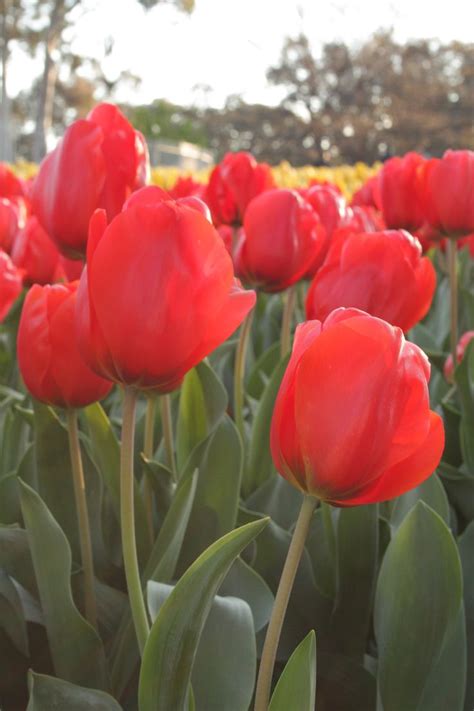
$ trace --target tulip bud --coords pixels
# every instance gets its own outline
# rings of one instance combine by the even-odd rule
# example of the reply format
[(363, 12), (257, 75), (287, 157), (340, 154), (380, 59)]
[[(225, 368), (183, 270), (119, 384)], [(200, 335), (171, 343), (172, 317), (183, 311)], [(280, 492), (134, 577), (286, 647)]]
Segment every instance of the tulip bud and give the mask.
[(79, 352), (76, 339), (75, 306), (78, 282), (72, 282), (65, 285), (43, 286), (36, 285), (31, 288), (25, 300), (20, 321), (18, 336), (18, 360), (21, 374), (27, 388), (36, 399), (54, 406), (66, 408), (77, 408), (86, 406), (106, 396), (112, 387), (112, 383), (98, 376), (86, 365)]
[(271, 448), (274, 464), (280, 474), (300, 490), (335, 505), (350, 506), (374, 503), (394, 498), (421, 484), (435, 469), (440, 460), (444, 445), (444, 431), (441, 417), (430, 410), (428, 386), (430, 368), (428, 359), (417, 346), (405, 340), (401, 330), (356, 309), (338, 309), (330, 314), (324, 322), (308, 321), (297, 328), (292, 354), (277, 397), (271, 427)]

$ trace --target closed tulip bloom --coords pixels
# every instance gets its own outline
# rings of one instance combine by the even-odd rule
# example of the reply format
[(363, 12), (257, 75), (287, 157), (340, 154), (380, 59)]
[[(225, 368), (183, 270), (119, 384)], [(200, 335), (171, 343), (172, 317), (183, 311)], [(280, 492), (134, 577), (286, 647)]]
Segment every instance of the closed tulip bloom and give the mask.
[(62, 273), (60, 261), (60, 253), (55, 245), (41, 226), (35, 216), (29, 217), (25, 226), (16, 236), (11, 253), (12, 261), (18, 268), (23, 270), (25, 284), (30, 285), (36, 283), (44, 285), (58, 280)]
[(169, 392), (179, 386), (185, 374), (224, 341), (240, 324), (255, 302), (255, 292), (242, 290), (234, 278), (232, 261), (215, 229), (198, 209), (172, 201), (148, 201), (149, 196), (142, 202), (133, 200), (108, 226), (104, 211), (98, 211), (91, 220), (86, 269), (81, 278), (78, 300), (78, 330), (81, 348), (85, 358), (95, 371), (119, 383), (162, 393)]
[(44, 159), (34, 183), (32, 194), (33, 209), (43, 227), (66, 256), (77, 257), (85, 254), (89, 220), (96, 208), (104, 208), (110, 220), (121, 210), (125, 201), (133, 191), (145, 184), (148, 173), (148, 157), (143, 137), (133, 128), (117, 108), (109, 104), (101, 104), (94, 109), (85, 120), (78, 120), (70, 126), (55, 150)]
[(14, 303), (22, 290), (23, 278), (22, 272), (13, 264), (8, 254), (0, 250), (0, 322), (5, 319)]
[[(465, 351), (470, 341), (474, 339), (474, 331), (472, 330), (464, 333), (461, 337), (456, 348), (456, 365), (460, 364), (464, 357)], [(447, 358), (444, 365), (444, 377), (450, 382), (452, 382), (454, 373), (454, 365), (451, 353)]]
[(12, 200), (24, 197), (24, 191), (23, 182), (15, 174), (7, 164), (0, 162), (0, 196)]
[(246, 282), (258, 287), (263, 291), (274, 292), (282, 291), (304, 277), (319, 255), (325, 244), (325, 235), (319, 218), (309, 203), (304, 200), (296, 191), (285, 189), (266, 191), (250, 203), (245, 216), (244, 227), (234, 253), (234, 262), (237, 275)]
[(379, 196), (383, 217), (388, 228), (398, 229), (402, 228), (412, 231), (417, 229), (424, 223), (424, 214), (420, 196), (420, 177), (426, 160), (416, 152), (411, 152), (402, 157), (395, 157), (386, 161), (378, 175), (379, 185)]
[(352, 216), (352, 212), (350, 211), (344, 198), (338, 189), (330, 185), (314, 185), (308, 189), (302, 192), (304, 199), (310, 204), (320, 220), (322, 225), (321, 233), (322, 239), (322, 247), (305, 276), (308, 280), (313, 277), (324, 261), (330, 247), (333, 235), (336, 230), (341, 228), (351, 220)]
[(271, 448), (274, 464), (280, 474), (300, 490), (335, 505), (352, 506), (385, 501), (400, 495), (419, 485), (434, 471), (440, 460), (444, 445), (444, 432), (441, 417), (430, 410), (428, 386), (430, 368), (428, 359), (417, 346), (405, 340), (401, 330), (356, 309), (337, 309), (324, 322), (308, 321), (297, 328), (292, 354), (276, 400), (271, 427)]
[(406, 332), (422, 319), (430, 308), (436, 285), (436, 275), (431, 261), (422, 255), (421, 245), (418, 240), (404, 230), (367, 233), (354, 233), (347, 236), (342, 235), (333, 245), (324, 264), (312, 282), (307, 296), (306, 307), (307, 318), (323, 320), (335, 309), (341, 307), (354, 307), (385, 320)]
[(20, 321), (17, 346), (20, 371), (26, 386), (32, 395), (37, 399), (48, 404), (64, 408), (81, 408), (105, 397), (112, 387), (112, 383), (100, 377), (87, 366), (79, 352), (76, 336), (75, 309), (78, 281), (63, 285), (43, 286), (34, 285), (27, 294), (23, 308)]
[(441, 159), (433, 159), (427, 162), (422, 177), (422, 193), (425, 215), (430, 226), (442, 232), (448, 236), (460, 237), (474, 232), (474, 151), (464, 150), (455, 151), (447, 150)]
[(247, 207), (252, 199), (263, 192), (276, 187), (269, 165), (262, 163), (258, 163), (250, 153), (243, 152), (227, 153), (222, 161), (212, 171), (204, 196), (205, 201), (209, 206), (215, 225), (225, 224), (238, 226), (242, 224)]
[(13, 245), (14, 239), (18, 231), (19, 227), (20, 218), (17, 206), (9, 200), (5, 198), (0, 198), (0, 248), (9, 253), (10, 253)]
[(368, 179), (352, 196), (351, 203), (350, 203), (353, 208), (355, 206), (370, 207), (381, 210), (380, 191), (378, 173)]

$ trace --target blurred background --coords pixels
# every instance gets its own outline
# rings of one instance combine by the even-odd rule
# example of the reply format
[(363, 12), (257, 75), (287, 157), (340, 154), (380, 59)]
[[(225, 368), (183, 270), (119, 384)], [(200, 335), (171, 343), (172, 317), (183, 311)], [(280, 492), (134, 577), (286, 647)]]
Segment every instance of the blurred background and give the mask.
[(40, 160), (55, 144), (67, 124), (85, 115), (97, 101), (115, 101), (148, 140), (153, 165), (174, 165), (189, 171), (207, 167), (229, 150), (250, 150), (256, 158), (274, 164), (289, 160), (293, 165), (335, 165), (362, 161), (369, 163), (411, 150), (438, 156), (447, 148), (474, 148), (474, 45), (472, 41), (472, 4), (465, 0), (450, 0), (449, 4), (409, 0), (359, 0), (321, 3), (307, 0), (149, 0), (0, 0), (1, 99), (0, 120), (0, 160)]

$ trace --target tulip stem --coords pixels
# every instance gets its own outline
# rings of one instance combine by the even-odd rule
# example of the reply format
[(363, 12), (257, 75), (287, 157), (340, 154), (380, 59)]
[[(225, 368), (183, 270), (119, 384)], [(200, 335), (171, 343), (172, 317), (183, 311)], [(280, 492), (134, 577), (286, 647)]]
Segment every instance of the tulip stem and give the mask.
[(77, 411), (73, 409), (68, 409), (66, 415), (71, 462), (76, 509), (78, 520), (81, 557), (84, 576), (84, 592), (85, 614), (87, 621), (97, 630), (97, 609), (94, 585), (94, 572), (92, 546), (85, 487), (84, 475), (78, 430)]
[(257, 683), (255, 699), (255, 711), (267, 711), (270, 698), (271, 687), (276, 654), (282, 627), (294, 581), (302, 555), (314, 511), (317, 504), (317, 499), (305, 494), (296, 524), (281, 576), (264, 644)]
[[(154, 452), (154, 428), (156, 408), (156, 396), (149, 396), (147, 399), (147, 404), (145, 418), (144, 445), (143, 453), (146, 459), (152, 459)], [(153, 489), (149, 478), (145, 471), (144, 478), (143, 489), (147, 526), (151, 544), (153, 544), (154, 540), (153, 511)]]
[(450, 348), (453, 360), (453, 367), (455, 368), (457, 363), (456, 350), (458, 338), (458, 295), (457, 272), (457, 245), (455, 239), (449, 238), (447, 241), (447, 250), (448, 270), (450, 290)]
[(174, 452), (174, 446), (173, 427), (171, 407), (171, 398), (170, 394), (161, 395), (161, 411), (163, 434), (164, 445), (166, 453), (168, 467), (172, 470), (174, 482), (177, 480), (177, 467)]
[(297, 292), (295, 284), (287, 290), (285, 297), (285, 302), (283, 312), (281, 331), (281, 357), (286, 356), (291, 347), (291, 331), (292, 319), (297, 297)]
[(134, 509), (134, 476), (133, 472), (135, 419), (137, 392), (130, 388), (125, 388), (124, 394), (120, 470), (121, 494), (120, 498), (122, 543), (124, 567), (131, 610), (140, 652), (142, 654), (149, 632), (149, 625), (142, 592), (137, 555), (135, 532)]
[(245, 441), (244, 420), (243, 414), (244, 398), (244, 385), (246, 357), (254, 315), (253, 308), (247, 315), (241, 327), (235, 358), (234, 375), (234, 420), (243, 442)]

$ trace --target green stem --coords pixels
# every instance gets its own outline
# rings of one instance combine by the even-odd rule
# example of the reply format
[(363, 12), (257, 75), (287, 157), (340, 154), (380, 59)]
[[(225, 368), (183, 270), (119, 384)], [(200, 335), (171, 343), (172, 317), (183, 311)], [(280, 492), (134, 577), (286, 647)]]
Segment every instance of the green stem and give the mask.
[(170, 468), (173, 474), (173, 479), (177, 481), (177, 470), (176, 461), (174, 453), (174, 446), (173, 427), (171, 407), (171, 398), (170, 394), (161, 395), (161, 411), (163, 434), (164, 443), (166, 454), (168, 467)]
[(291, 592), (308, 533), (314, 511), (317, 504), (317, 499), (305, 494), (281, 576), (267, 632), (262, 655), (257, 683), (255, 699), (255, 711), (267, 711), (270, 698), (271, 687), (276, 654), (282, 627)]
[(124, 395), (120, 471), (121, 493), (120, 499), (121, 507), (121, 523), (123, 558), (127, 585), (132, 615), (140, 651), (142, 655), (149, 632), (149, 625), (141, 587), (136, 546), (134, 512), (134, 476), (133, 471), (135, 416), (137, 396), (136, 391), (130, 388), (125, 388)]
[[(149, 396), (147, 399), (147, 405), (145, 419), (144, 444), (143, 454), (147, 460), (153, 459), (154, 449), (154, 428), (156, 408), (156, 396)], [(148, 531), (151, 545), (154, 541), (153, 510), (153, 489), (149, 478), (145, 472), (143, 489), (146, 518)]]
[(244, 385), (246, 357), (254, 314), (253, 308), (247, 315), (241, 327), (235, 358), (234, 375), (234, 417), (235, 423), (243, 441), (245, 433), (244, 428), (243, 405), (244, 407)]
[(78, 430), (77, 410), (71, 409), (66, 412), (68, 434), (74, 489), (76, 510), (78, 519), (80, 548), (84, 579), (85, 617), (96, 630), (97, 627), (97, 609), (94, 586), (94, 574), (93, 557), (84, 477)]
[(455, 368), (457, 364), (456, 350), (458, 339), (458, 295), (457, 272), (457, 246), (456, 239), (448, 238), (447, 243), (447, 250), (448, 270), (450, 290), (450, 348), (453, 360), (453, 367)]
[(292, 318), (297, 296), (296, 284), (287, 290), (285, 297), (285, 301), (282, 320), (281, 333), (281, 355), (282, 357), (286, 356), (291, 347), (291, 332)]

